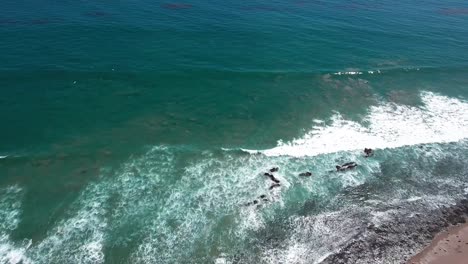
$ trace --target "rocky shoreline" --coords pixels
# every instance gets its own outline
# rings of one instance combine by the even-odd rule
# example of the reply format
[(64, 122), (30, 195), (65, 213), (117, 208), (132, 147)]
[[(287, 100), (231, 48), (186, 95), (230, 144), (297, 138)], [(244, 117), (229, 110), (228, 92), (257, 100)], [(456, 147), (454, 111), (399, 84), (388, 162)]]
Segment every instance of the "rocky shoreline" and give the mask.
[(465, 223), (468, 216), (468, 197), (465, 197), (452, 206), (448, 207), (442, 207), (430, 211), (426, 213), (421, 213), (416, 211), (406, 210), (393, 221), (383, 223), (377, 226), (371, 223), (358, 234), (348, 241), (339, 251), (328, 256), (320, 263), (325, 264), (350, 263), (360, 263), (364, 264), (371, 263), (406, 263), (409, 259), (429, 245), (434, 237), (440, 232), (445, 230), (450, 226), (461, 223)]

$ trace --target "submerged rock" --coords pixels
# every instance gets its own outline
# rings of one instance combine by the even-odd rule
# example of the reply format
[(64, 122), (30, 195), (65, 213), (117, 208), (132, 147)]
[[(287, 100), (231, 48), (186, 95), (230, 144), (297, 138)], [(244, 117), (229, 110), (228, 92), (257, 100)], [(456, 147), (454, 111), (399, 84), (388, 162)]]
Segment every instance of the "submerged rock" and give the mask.
[(282, 185), (278, 183), (274, 183), (276, 184), (272, 184), (269, 188), (269, 190), (271, 190), (277, 187), (280, 187)]
[(365, 156), (366, 158), (372, 156), (373, 156), (374, 152), (373, 153), (373, 149), (369, 148), (365, 148), (364, 150)]
[(279, 168), (278, 167), (274, 167), (269, 170), (271, 172), (275, 172), (279, 171)]
[(346, 163), (340, 166), (338, 164), (336, 167), (337, 171), (343, 171), (352, 169), (358, 166), (359, 165), (354, 162), (350, 162)]
[(264, 173), (264, 177), (265, 176), (269, 177), (269, 179), (276, 183), (277, 183), (281, 182), (273, 175), (269, 173)]

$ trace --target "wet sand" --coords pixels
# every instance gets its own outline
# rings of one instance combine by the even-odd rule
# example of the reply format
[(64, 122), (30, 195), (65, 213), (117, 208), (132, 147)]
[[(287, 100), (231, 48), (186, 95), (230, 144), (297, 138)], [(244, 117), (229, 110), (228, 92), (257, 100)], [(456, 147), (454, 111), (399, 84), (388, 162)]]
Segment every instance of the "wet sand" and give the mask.
[(450, 227), (447, 231), (440, 232), (433, 240), (429, 246), (409, 260), (407, 264), (468, 264), (468, 223)]

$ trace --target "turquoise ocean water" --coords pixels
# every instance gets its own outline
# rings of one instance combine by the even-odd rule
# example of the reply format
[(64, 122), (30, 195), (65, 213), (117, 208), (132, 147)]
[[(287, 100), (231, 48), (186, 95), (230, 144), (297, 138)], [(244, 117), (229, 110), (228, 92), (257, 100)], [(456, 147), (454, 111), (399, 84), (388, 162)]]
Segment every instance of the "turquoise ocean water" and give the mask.
[[(365, 226), (387, 224), (402, 216), (416, 211), (421, 213), (452, 204), (468, 192), (468, 4), (464, 1), (351, 1), (337, 0), (233, 1), (191, 0), (174, 2), (157, 0), (95, 1), (5, 0), (0, 5), (0, 263), (320, 263), (355, 239)], [(400, 263), (402, 254), (389, 244), (389, 254), (371, 259), (362, 259), (362, 263)], [(272, 182), (262, 174), (273, 167), (280, 167), (275, 174), (282, 186), (269, 190)], [(354, 170), (341, 173), (332, 172), (336, 165), (354, 160), (359, 166)], [(362, 151), (366, 146), (375, 149), (374, 157), (365, 158)], [(305, 170), (313, 173), (312, 178), (299, 177)], [(404, 248), (410, 254), (421, 245)], [(255, 200), (257, 205), (245, 205)]]

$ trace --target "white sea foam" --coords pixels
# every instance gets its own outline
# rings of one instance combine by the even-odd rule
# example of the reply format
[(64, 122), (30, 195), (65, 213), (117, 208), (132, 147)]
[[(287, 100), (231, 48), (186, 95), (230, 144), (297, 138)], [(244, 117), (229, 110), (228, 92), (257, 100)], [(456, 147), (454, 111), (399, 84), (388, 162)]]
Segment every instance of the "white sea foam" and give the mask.
[(28, 264), (32, 262), (25, 256), (26, 249), (27, 250), (31, 244), (31, 240), (26, 240), (22, 243), (13, 243), (10, 239), (10, 232), (17, 228), (19, 221), (19, 217), (21, 213), (21, 199), (23, 195), (23, 192), (21, 188), (15, 185), (0, 190), (0, 263), (14, 264), (19, 263)]
[(274, 249), (266, 250), (263, 254), (262, 259), (264, 263), (274, 264), (287, 263), (292, 263), (296, 264), (309, 263), (305, 257), (307, 256), (307, 245), (300, 243), (293, 243), (290, 245), (288, 245), (286, 249), (282, 250), (278, 249)]
[(34, 263), (102, 263), (104, 260), (103, 245), (104, 237), (104, 232), (107, 226), (106, 220), (104, 216), (105, 211), (104, 204), (107, 198), (108, 193), (101, 184), (91, 184), (83, 191), (76, 203), (72, 207), (77, 210), (69, 216), (71, 217), (59, 221), (56, 226), (51, 229), (43, 240), (37, 241), (33, 246), (31, 239), (26, 239), (21, 242), (15, 242), (10, 239), (10, 232), (17, 228), (20, 220), (21, 206), (21, 198), (23, 194), (23, 190), (17, 186), (13, 186), (6, 189), (0, 190), (0, 263), (14, 264), (19, 263), (25, 264)]
[(379, 70), (375, 70), (363, 71), (359, 71), (355, 70), (353, 71), (342, 71), (333, 73), (333, 75), (361, 75), (365, 73), (372, 74), (379, 74), (382, 72)]
[[(280, 248), (274, 247), (267, 247), (262, 250), (262, 258), (263, 262), (272, 264), (283, 263), (320, 263), (329, 256), (340, 251), (351, 242), (354, 241), (357, 235), (362, 234), (362, 227), (366, 226), (370, 223), (376, 226), (383, 224), (388, 224), (393, 222), (406, 213), (392, 208), (399, 208), (404, 204), (409, 202), (405, 199), (397, 199), (391, 200), (389, 204), (385, 198), (378, 202), (386, 205), (390, 204), (394, 207), (388, 207), (384, 206), (382, 210), (376, 210), (376, 206), (349, 206), (342, 210), (327, 212), (323, 212), (316, 215), (304, 216), (290, 216), (291, 229), (288, 237)], [(439, 206), (453, 203), (453, 200), (449, 200), (445, 197), (437, 196), (425, 196), (424, 199), (410, 202), (421, 204), (423, 208), (428, 207), (434, 209)], [(382, 263), (397, 262), (398, 257), (394, 252), (390, 250), (384, 256), (377, 259), (363, 259), (361, 263)], [(407, 212), (411, 218), (413, 212)]]
[(341, 211), (322, 213), (318, 215), (312, 216), (291, 217), (291, 226), (290, 237), (284, 243), (284, 248), (273, 248), (264, 250), (262, 254), (262, 258), (264, 262), (273, 264), (280, 263), (319, 263), (329, 255), (337, 250), (359, 232), (356, 227), (355, 219), (342, 216), (349, 215), (348, 209)]
[(360, 71), (347, 71), (345, 72), (337, 72), (333, 74), (335, 75), (360, 75), (364, 73)]
[[(200, 161), (192, 164), (186, 168), (177, 184), (171, 187), (170, 191), (160, 205), (150, 224), (147, 228), (147, 236), (131, 257), (133, 262), (144, 263), (174, 263), (182, 261), (189, 257), (189, 252), (180, 249), (192, 248), (194, 244), (211, 239), (215, 234), (223, 237), (219, 250), (232, 250), (231, 246), (224, 247), (224, 243), (229, 244), (245, 238), (249, 231), (261, 229), (264, 225), (264, 220), (260, 210), (253, 206), (243, 206), (244, 203), (257, 199), (259, 195), (267, 193), (272, 200), (275, 193), (268, 193), (270, 181), (261, 175), (272, 164), (268, 164), (266, 159), (246, 156), (220, 159), (207, 154)], [(222, 217), (230, 224), (221, 233), (213, 231), (218, 225), (211, 220)], [(284, 188), (288, 187), (286, 181), (277, 174), (284, 184)], [(259, 202), (265, 207), (271, 204)], [(221, 261), (217, 258), (212, 261)]]
[(228, 264), (231, 262), (227, 262), (229, 261), (223, 256), (216, 258), (214, 263), (217, 264)]
[(79, 209), (70, 217), (59, 222), (52, 230), (48, 232), (47, 237), (29, 250), (28, 255), (37, 263), (104, 263), (103, 243), (104, 239), (104, 233), (107, 226), (106, 220), (104, 216), (106, 212), (104, 205), (108, 195), (102, 190), (102, 186), (97, 185), (91, 185), (83, 191), (80, 198), (75, 205)]
[(322, 154), (363, 149), (365, 147), (370, 147), (375, 149), (394, 148), (410, 145), (430, 143), (440, 143), (455, 142), (468, 137), (468, 103), (464, 100), (449, 97), (427, 92), (421, 92), (421, 99), (423, 103), (421, 107), (401, 105), (389, 102), (383, 102), (379, 105), (371, 107), (363, 123), (368, 125), (345, 119), (338, 113), (331, 117), (331, 124), (325, 125), (315, 119), (313, 128), (301, 138), (286, 142), (279, 141), (277, 147), (265, 150), (244, 150), (252, 153), (260, 152), (268, 156), (279, 156), (283, 155), (294, 156), (313, 156)]

